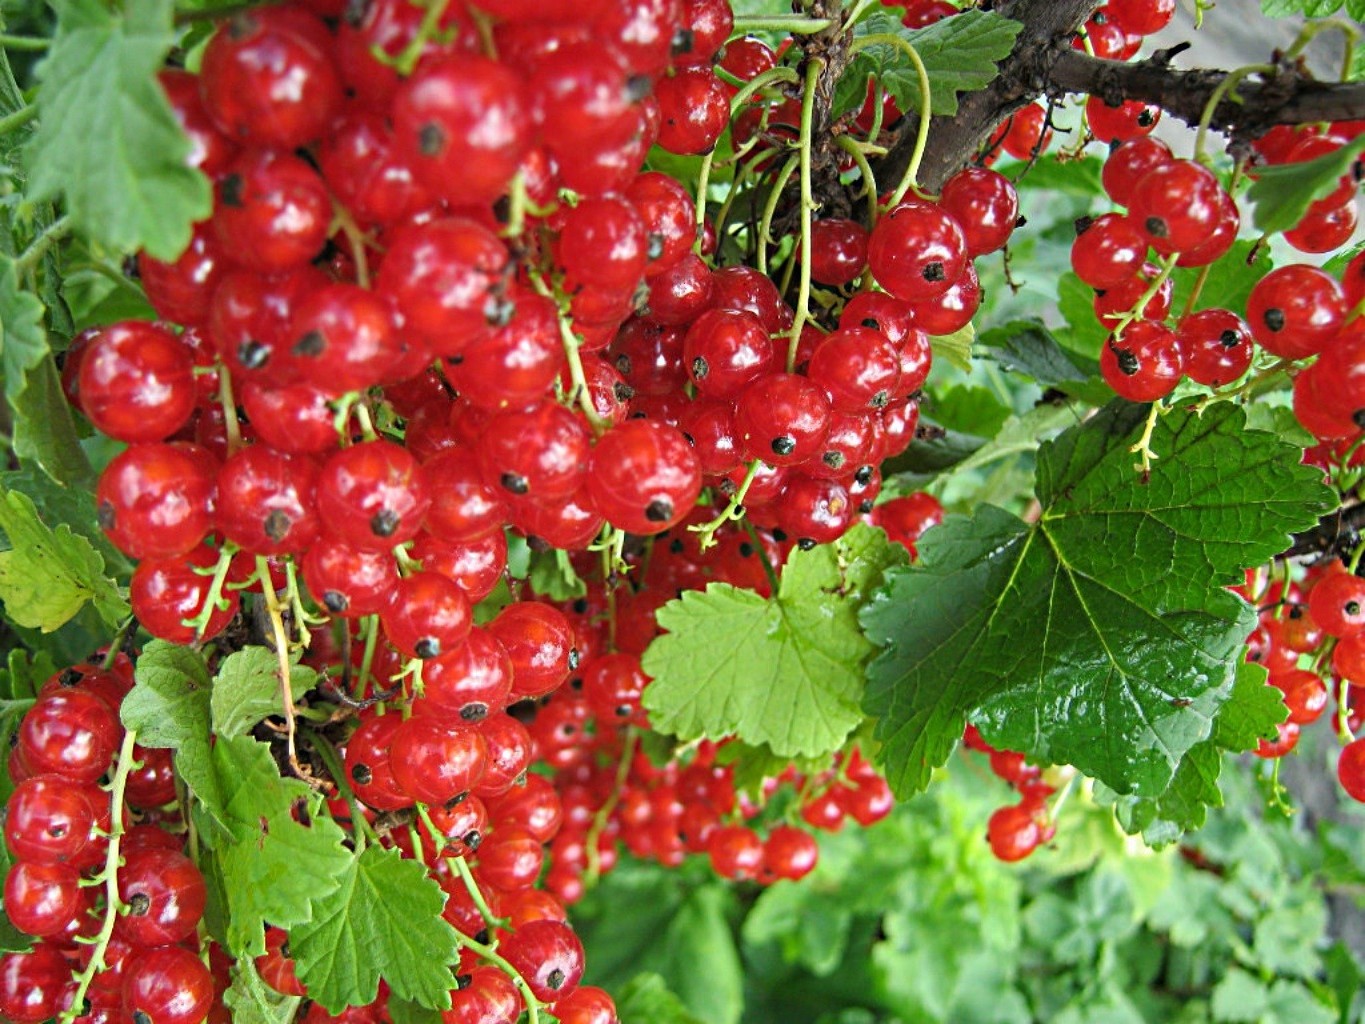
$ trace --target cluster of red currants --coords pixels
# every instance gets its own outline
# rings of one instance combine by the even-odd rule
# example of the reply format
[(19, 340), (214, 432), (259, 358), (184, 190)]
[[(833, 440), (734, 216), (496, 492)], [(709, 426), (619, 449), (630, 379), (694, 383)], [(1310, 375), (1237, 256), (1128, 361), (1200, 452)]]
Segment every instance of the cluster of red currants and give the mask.
[[(216, 979), (198, 954), (196, 932), (208, 898), (204, 878), (184, 850), (186, 834), (178, 811), (164, 809), (178, 798), (169, 751), (125, 744), (118, 708), (133, 684), (132, 663), (121, 653), (103, 666), (90, 664), (64, 669), (46, 681), (21, 722), (7, 764), (16, 786), (4, 809), (4, 838), (14, 863), (5, 881), (4, 907), (11, 924), (39, 940), (30, 952), (7, 953), (0, 961), (0, 1017), (13, 1022), (40, 1022), (71, 1010), (77, 996), (82, 1000), (75, 1019), (87, 1024), (121, 1019), (194, 1024), (204, 1019), (227, 978)], [(112, 793), (100, 784), (123, 757), (123, 786)], [(83, 987), (76, 980), (99, 948), (103, 965)], [(113, 898), (127, 910), (114, 914), (107, 902)], [(94, 941), (108, 928), (105, 943)]]
[[(1094, 314), (1112, 332), (1102, 351), (1100, 365), (1105, 380), (1120, 395), (1134, 401), (1154, 401), (1170, 394), (1183, 377), (1215, 389), (1239, 380), (1252, 365), (1256, 345), (1282, 359), (1296, 361), (1322, 354), (1321, 361), (1298, 375), (1295, 391), (1300, 420), (1321, 437), (1341, 437), (1350, 432), (1343, 423), (1358, 406), (1348, 406), (1329, 422), (1346, 397), (1332, 394), (1325, 404), (1314, 400), (1317, 382), (1336, 376), (1332, 367), (1356, 365), (1353, 338), (1360, 334), (1360, 319), (1349, 314), (1365, 295), (1365, 259), (1352, 262), (1341, 283), (1317, 267), (1295, 264), (1275, 268), (1256, 285), (1244, 311), (1213, 307), (1183, 314), (1174, 328), (1170, 325), (1174, 267), (1208, 267), (1229, 253), (1241, 221), (1236, 203), (1212, 172), (1195, 161), (1175, 159), (1165, 144), (1142, 133), (1125, 136), (1106, 158), (1102, 180), (1109, 198), (1127, 210), (1081, 221), (1071, 254), (1072, 268), (1095, 291)], [(1342, 145), (1365, 124), (1337, 125), (1338, 134), (1319, 135), (1307, 129), (1300, 144), (1272, 151), (1280, 160), (1307, 160)], [(1300, 232), (1319, 214), (1317, 203), (1285, 238), (1305, 251), (1324, 252), (1342, 243), (1311, 247)], [(1336, 202), (1339, 191), (1354, 228), (1356, 182), (1349, 172), (1331, 197), (1318, 203)], [(1148, 262), (1149, 251), (1165, 261), (1160, 265)]]
[(991, 851), (999, 860), (1010, 862), (1024, 859), (1039, 846), (1052, 840), (1056, 833), (1055, 817), (1047, 803), (1057, 790), (1043, 778), (1043, 768), (1028, 762), (1023, 754), (994, 748), (983, 739), (975, 727), (969, 724), (964, 731), (964, 747), (987, 755), (991, 772), (1017, 790), (1020, 802), (1001, 807), (992, 814), (987, 823), (987, 838)]
[(1302, 728), (1321, 719), (1336, 701), (1332, 725), (1345, 745), (1340, 759), (1342, 788), (1358, 800), (1365, 795), (1351, 761), (1359, 759), (1361, 743), (1352, 739), (1362, 726), (1359, 689), (1353, 681), (1365, 678), (1365, 581), (1336, 558), (1310, 565), (1301, 580), (1292, 580), (1284, 573), (1269, 576), (1249, 571), (1246, 583), (1235, 590), (1258, 608), (1260, 621), (1248, 640), (1247, 660), (1267, 667), (1269, 683), (1282, 692), (1288, 718), (1279, 725), (1277, 739), (1260, 741), (1256, 755), (1270, 759), (1282, 757), (1297, 746)]

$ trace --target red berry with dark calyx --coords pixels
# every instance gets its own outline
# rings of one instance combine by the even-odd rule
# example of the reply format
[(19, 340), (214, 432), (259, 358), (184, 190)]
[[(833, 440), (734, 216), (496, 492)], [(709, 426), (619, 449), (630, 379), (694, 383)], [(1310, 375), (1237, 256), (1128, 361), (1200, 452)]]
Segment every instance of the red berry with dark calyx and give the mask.
[(586, 489), (593, 506), (613, 525), (632, 534), (650, 535), (668, 530), (692, 510), (700, 493), (701, 471), (696, 454), (680, 431), (663, 423), (649, 420), (629, 420), (604, 433), (598, 440), (589, 459)]
[(869, 240), (868, 264), (873, 276), (879, 284), (894, 296), (909, 302), (921, 302), (942, 294), (961, 276), (967, 259), (966, 241), (957, 220), (937, 205), (919, 199), (911, 199), (900, 204), (881, 217)]
[(532, 121), (523, 78), (506, 65), (485, 57), (463, 54), (425, 65), (401, 86), (393, 102), (394, 135), (399, 150), (419, 182), (454, 205), (490, 202), (503, 194), (532, 142)]
[(400, 579), (390, 594), (387, 606), (380, 612), (386, 638), (401, 652), (410, 658), (430, 659), (457, 649), (470, 633), (472, 618), (470, 602), (463, 592), (454, 582), (435, 572), (417, 572)]
[(583, 973), (584, 956), (582, 943), (567, 924), (556, 921), (540, 920), (521, 926), (507, 938), (500, 951), (525, 980), (533, 995), (545, 1001), (551, 1001), (573, 994)]
[(807, 378), (793, 374), (775, 373), (757, 379), (739, 395), (735, 423), (745, 460), (760, 459), (773, 466), (791, 466), (819, 456), (832, 419), (830, 399), (820, 386)]
[(1104, 381), (1122, 397), (1135, 402), (1151, 402), (1170, 394), (1183, 375), (1184, 359), (1178, 335), (1162, 324), (1151, 320), (1138, 320), (1127, 327), (1120, 336), (1110, 336), (1101, 352), (1100, 367)]

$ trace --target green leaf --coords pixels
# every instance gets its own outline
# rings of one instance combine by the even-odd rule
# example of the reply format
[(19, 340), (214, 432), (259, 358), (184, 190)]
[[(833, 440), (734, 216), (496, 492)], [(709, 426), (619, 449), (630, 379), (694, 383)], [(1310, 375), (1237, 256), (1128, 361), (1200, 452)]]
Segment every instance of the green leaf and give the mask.
[(642, 973), (633, 978), (618, 994), (616, 1000), (618, 1018), (621, 1024), (706, 1024), (703, 1020), (691, 1013), (675, 993), (669, 990), (663, 977), (653, 973)]
[(1257, 179), (1246, 192), (1246, 199), (1254, 206), (1253, 217), (1257, 231), (1267, 234), (1285, 231), (1294, 227), (1307, 211), (1312, 202), (1325, 196), (1338, 186), (1339, 178), (1349, 173), (1357, 156), (1365, 150), (1365, 136), (1360, 136), (1332, 152), (1309, 161), (1268, 166), (1257, 170)]
[(934, 422), (946, 428), (985, 438), (993, 437), (1011, 415), (1011, 411), (992, 390), (976, 385), (960, 384), (937, 389), (925, 411)]
[(224, 801), (210, 758), (211, 722), (210, 702), (211, 684), (208, 669), (202, 654), (190, 648), (154, 639), (145, 646), (136, 663), (134, 688), (125, 698), (121, 707), (121, 718), (126, 728), (137, 730), (139, 742), (144, 746), (173, 749), (176, 769), (189, 787), (210, 808), (219, 808)]
[(1358, 20), (1365, 20), (1365, 0), (1338, 0), (1261, 0), (1261, 8), (1263, 13), (1271, 17), (1286, 17), (1299, 15), (1312, 18), (1318, 18), (1330, 16), (1345, 6), (1350, 16)]
[(268, 987), (261, 978), (252, 959), (244, 957), (237, 960), (233, 966), (230, 985), (223, 995), (223, 1002), (232, 1013), (233, 1024), (291, 1024), (302, 1001), (300, 997), (284, 996)]
[(93, 490), (94, 472), (81, 444), (71, 412), (60, 382), (60, 375), (50, 354), (41, 360), (29, 374), (22, 392), (10, 402), (13, 419), (12, 439), (13, 451), (22, 462), (34, 465), (60, 484)]
[(1214, 989), (1212, 997), (1212, 1012), (1215, 1020), (1232, 1024), (1256, 1024), (1269, 1007), (1269, 993), (1265, 985), (1246, 971), (1234, 967), (1221, 979)]
[(0, 553), (0, 601), (4, 601), (9, 618), (21, 626), (52, 632), (69, 621), (90, 601), (106, 624), (114, 628), (129, 615), (129, 606), (112, 580), (105, 575), (104, 560), (86, 538), (76, 535), (65, 522), (52, 529), (40, 519), (33, 501), (26, 494), (0, 489), (0, 525), (8, 539), (9, 549)]
[(1269, 434), (1245, 430), (1243, 412), (1230, 404), (1217, 404), (1198, 415), (1175, 410), (1156, 423), (1151, 448), (1159, 454), (1146, 481), (1135, 472), (1130, 444), (1140, 429), (1147, 409), (1117, 402), (1040, 448), (1036, 475), (1041, 517), (1033, 525), (988, 505), (970, 519), (951, 517), (922, 538), (919, 565), (887, 573), (890, 581), (861, 614), (869, 638), (884, 650), (869, 668), (865, 709), (879, 719), (876, 730), (889, 780), (901, 795), (920, 790), (956, 745), (969, 714), (991, 743), (1054, 763), (1071, 763), (1121, 793), (1155, 797), (1165, 791), (1186, 751), (1210, 735), (1214, 716), (1230, 695), (1243, 642), (1255, 619), (1249, 606), (1222, 588), (1237, 581), (1243, 567), (1259, 564), (1286, 547), (1291, 533), (1311, 526), (1334, 502), (1317, 474), (1298, 465), (1298, 449)]
[(975, 336), (975, 328), (969, 323), (963, 327), (949, 335), (939, 336), (930, 336), (931, 351), (934, 358), (943, 361), (965, 373), (970, 373), (972, 368), (971, 361)]
[[(274, 652), (262, 646), (251, 646), (230, 654), (220, 665), (213, 684), (211, 699), (211, 720), (214, 731), (223, 736), (244, 735), (263, 719), (271, 715), (281, 713), (279, 662)], [(309, 667), (298, 664), (296, 656), (291, 666), (290, 679), (291, 692), (296, 699), (316, 685), (317, 673)]]
[(654, 727), (684, 740), (735, 735), (752, 745), (767, 744), (778, 756), (816, 756), (837, 750), (862, 717), (859, 707), (864, 662), (872, 650), (858, 628), (858, 610), (887, 567), (905, 562), (904, 550), (890, 543), (881, 531), (859, 525), (836, 543), (793, 553), (783, 573), (777, 595), (771, 599), (725, 584), (712, 583), (703, 591), (689, 591), (658, 610), (658, 622), (667, 632), (654, 640), (643, 657), (643, 668), (652, 678), (642, 698)]
[(188, 243), (192, 224), (211, 213), (211, 192), (206, 177), (187, 163), (191, 147), (155, 78), (174, 42), (172, 0), (141, 0), (118, 11), (97, 0), (60, 0), (57, 5), (60, 29), (50, 53), (40, 66), (39, 122), (28, 153), (31, 200), (64, 198), (68, 213), (79, 231), (119, 251), (143, 248), (162, 260), (175, 259)]
[(0, 352), (6, 398), (12, 403), (26, 386), (28, 374), (50, 353), (43, 321), (45, 308), (37, 296), (20, 288), (15, 261), (7, 256), (0, 256)]
[(1334, 1024), (1338, 1015), (1317, 999), (1305, 985), (1281, 978), (1270, 986), (1266, 1024)]
[[(917, 30), (908, 30), (892, 15), (879, 11), (858, 24), (856, 36), (895, 35), (914, 48), (926, 70), (929, 82), (931, 112), (936, 115), (954, 115), (958, 109), (957, 93), (982, 89), (996, 77), (997, 62), (1008, 56), (1022, 24), (994, 13), (970, 10)], [(836, 86), (834, 116), (861, 108), (869, 76), (875, 78), (894, 98), (898, 107), (907, 114), (919, 111), (921, 106), (920, 82), (913, 64), (901, 47), (877, 42), (859, 51)]]
[(393, 1024), (441, 1024), (443, 1018), (440, 1011), (424, 1007), (412, 1002), (391, 997), (386, 1004), (389, 1017)]
[(1178, 310), (1184, 308), (1195, 283), (1207, 271), (1207, 276), (1193, 308), (1197, 310), (1219, 307), (1240, 313), (1246, 309), (1246, 302), (1254, 286), (1273, 266), (1268, 247), (1259, 245), (1249, 239), (1234, 242), (1227, 255), (1207, 267), (1199, 268), (1177, 267), (1172, 276), (1173, 287), (1172, 308)]
[(1225, 751), (1240, 752), (1253, 749), (1260, 738), (1274, 738), (1277, 724), (1288, 715), (1281, 692), (1266, 683), (1267, 673), (1263, 666), (1242, 662), (1238, 666), (1231, 696), (1218, 711), (1211, 737), (1193, 746), (1185, 755), (1165, 792), (1155, 798), (1130, 796), (1117, 798), (1115, 808), (1120, 824), (1131, 833), (1141, 832), (1148, 845), (1159, 846), (1178, 840), (1184, 832), (1203, 828), (1209, 808), (1224, 806), (1219, 781)]
[(1066, 322), (1066, 327), (1053, 332), (1055, 339), (1070, 353), (1097, 362), (1107, 332), (1100, 324), (1094, 312), (1094, 302), (1095, 292), (1068, 269), (1057, 280), (1057, 309)]
[(532, 551), (530, 558), (529, 583), (536, 593), (555, 601), (565, 601), (586, 595), (587, 587), (574, 568), (568, 552), (559, 548), (546, 551)]
[(230, 951), (236, 956), (256, 956), (265, 952), (264, 927), (267, 922), (287, 929), (314, 920), (314, 911), (329, 900), (354, 859), (342, 845), (346, 835), (334, 821), (320, 813), (320, 798), (301, 780), (282, 778), (268, 747), (249, 737), (219, 737), (214, 744), (210, 756), (220, 802), (212, 810), (223, 832), (208, 831), (206, 839), (216, 852), (227, 904), (226, 942)]
[(419, 863), (403, 859), (398, 851), (371, 845), (336, 876), (338, 886), (327, 898), (315, 904), (313, 921), (290, 929), (290, 944), (299, 976), (312, 998), (334, 1015), (347, 1005), (364, 1005), (374, 1001), (381, 975), (397, 996), (436, 1010), (450, 1008), (449, 991), (455, 983), (450, 967), (458, 961), (459, 947), (454, 929), (441, 917), (445, 894)]
[(1015, 320), (985, 332), (978, 338), (982, 354), (996, 361), (1007, 371), (1026, 374), (1042, 386), (1053, 386), (1073, 394), (1075, 387), (1098, 376), (1098, 364), (1063, 349), (1041, 320)]
[(32, 500), (41, 518), (46, 522), (56, 522), (69, 526), (73, 532), (87, 539), (103, 559), (106, 572), (115, 577), (126, 577), (132, 572), (133, 564), (111, 544), (98, 523), (93, 493), (88, 488), (63, 486), (36, 467), (30, 467), (22, 470), (0, 474), (0, 489), (22, 492)]

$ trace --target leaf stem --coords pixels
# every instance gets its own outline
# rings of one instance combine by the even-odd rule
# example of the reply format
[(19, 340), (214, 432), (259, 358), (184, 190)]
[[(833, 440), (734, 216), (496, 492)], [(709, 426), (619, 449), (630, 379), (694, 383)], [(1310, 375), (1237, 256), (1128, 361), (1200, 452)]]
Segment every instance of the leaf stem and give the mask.
[(733, 23), (733, 35), (742, 35), (763, 32), (797, 35), (816, 35), (833, 25), (832, 19), (812, 18), (802, 15), (766, 15), (735, 16)]
[(93, 943), (90, 959), (78, 978), (69, 1008), (58, 1017), (60, 1024), (71, 1024), (82, 1015), (87, 992), (95, 977), (106, 968), (105, 958), (122, 906), (119, 896), (117, 873), (121, 862), (120, 851), (124, 829), (122, 809), (128, 777), (135, 763), (134, 754), (137, 732), (133, 729), (127, 729), (124, 734), (110, 790), (111, 811), (111, 828), (104, 866), (99, 876), (104, 886), (106, 902), (103, 924)]
[(868, 202), (867, 225), (869, 231), (875, 228), (879, 211), (879, 198), (876, 183), (875, 175), (866, 156), (856, 140), (846, 135), (839, 135), (836, 140), (836, 145), (851, 157), (858, 168), (862, 177), (864, 195)]
[(345, 775), (344, 764), (330, 740), (317, 730), (309, 729), (308, 736), (330, 776), (350, 808), (352, 824), (351, 831), (357, 854), (363, 852), (368, 840), (379, 842), (379, 837), (368, 819)]
[(793, 373), (800, 339), (810, 315), (812, 244), (811, 217), (816, 206), (813, 196), (812, 175), (814, 102), (820, 78), (826, 65), (821, 58), (811, 57), (807, 63), (802, 101), (802, 110), (800, 136), (800, 170), (801, 260), (797, 307), (789, 338), (786, 362), (786, 372)]
[(625, 785), (633, 761), (638, 740), (637, 730), (633, 727), (627, 727), (626, 740), (616, 769), (613, 788), (608, 798), (596, 811), (585, 838), (585, 854), (586, 860), (584, 879), (586, 885), (593, 886), (601, 877), (601, 865), (599, 843), (602, 832), (625, 791)]
[(15, 261), (16, 274), (22, 275), (33, 269), (54, 245), (66, 237), (72, 229), (73, 225), (70, 215), (65, 215), (55, 220), (44, 229)]
[(282, 708), (286, 723), (287, 761), (297, 777), (316, 787), (317, 781), (298, 761), (296, 741), (297, 721), (291, 686), (292, 667), (290, 663), (288, 638), (283, 619), (283, 608), (275, 590), (267, 559), (258, 555), (255, 561), (268, 616), (271, 626), (278, 665)]
[(799, 155), (793, 154), (784, 165), (773, 182), (759, 222), (756, 255), (756, 266), (759, 272), (766, 275), (768, 271), (767, 248), (774, 241), (771, 237), (771, 225), (783, 192), (789, 179), (796, 170), (800, 159)]
[(767, 549), (752, 522), (746, 518), (741, 522), (749, 536), (771, 589), (772, 595), (776, 595), (779, 588), (779, 578), (770, 558)]
[(581, 341), (573, 331), (572, 324), (565, 311), (561, 300), (539, 275), (531, 274), (530, 279), (535, 290), (540, 294), (555, 301), (559, 311), (557, 319), (562, 343), (570, 373), (571, 388), (570, 399), (576, 401), (594, 432), (599, 435), (604, 432), (608, 424), (598, 413), (593, 403), (581, 357)]
[(242, 436), (230, 371), (226, 365), (220, 361), (219, 366), (219, 393), (218, 397), (224, 419), (224, 425), (227, 442), (227, 452), (230, 457), (242, 448)]
[(51, 45), (51, 40), (44, 37), (24, 36), (0, 33), (0, 47), (11, 50), (25, 52), (40, 52), (49, 49)]
[(36, 105), (28, 105), (0, 118), (0, 136), (7, 135), (35, 119), (39, 113)]
[[(491, 933), (506, 922), (493, 914), (468, 865), (463, 857), (447, 857), (447, 865), (458, 875)], [(418, 811), (430, 829), (434, 841), (442, 839), (431, 824), (425, 808), (419, 804)]]
[(699, 547), (704, 551), (715, 545), (714, 534), (727, 522), (740, 520), (744, 514), (743, 501), (762, 464), (761, 460), (756, 459), (749, 466), (745, 478), (725, 509), (714, 519), (704, 524), (692, 524), (688, 529), (699, 534)]
[(130, 633), (137, 629), (137, 620), (135, 616), (130, 615), (119, 627), (115, 634), (111, 639), (101, 666), (105, 670), (112, 669)]
[(906, 40), (892, 34), (878, 34), (867, 35), (855, 41), (851, 49), (856, 52), (872, 45), (890, 45), (903, 51), (915, 68), (921, 95), (916, 140), (910, 159), (900, 183), (890, 197), (888, 206), (894, 206), (900, 202), (908, 190), (918, 184), (918, 171), (926, 151), (932, 110), (930, 84), (928, 73), (915, 47)]
[(1244, 79), (1254, 74), (1270, 75), (1277, 71), (1273, 65), (1257, 64), (1236, 69), (1225, 76), (1213, 90), (1205, 105), (1199, 121), (1194, 146), (1194, 159), (1204, 164), (1211, 163), (1205, 151), (1208, 135), (1214, 113), (1224, 98), (1230, 94), (1236, 100), (1235, 89)]

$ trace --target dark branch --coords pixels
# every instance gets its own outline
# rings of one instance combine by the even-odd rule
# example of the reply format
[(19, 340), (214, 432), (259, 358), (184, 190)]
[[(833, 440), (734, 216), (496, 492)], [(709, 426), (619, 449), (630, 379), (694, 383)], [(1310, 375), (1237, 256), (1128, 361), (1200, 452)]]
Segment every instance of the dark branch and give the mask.
[[(1006, 117), (1031, 102), (1046, 90), (1052, 65), (1064, 50), (1070, 51), (1070, 37), (1099, 5), (1098, 0), (1012, 0), (995, 4), (996, 11), (1023, 24), (1009, 57), (1002, 64), (1001, 74), (985, 89), (961, 95), (957, 115), (934, 117), (931, 122), (930, 145), (920, 165), (920, 185), (934, 192), (953, 174), (967, 164), (996, 126)], [(878, 181), (889, 185), (899, 180), (911, 158), (919, 118), (909, 115), (896, 126), (896, 139), (887, 155), (874, 166)]]
[[(1122, 101), (1134, 99), (1153, 104), (1188, 123), (1197, 124), (1214, 92), (1227, 76), (1225, 72), (1208, 70), (1179, 71), (1152, 60), (1131, 64), (1094, 58), (1073, 49), (1058, 56), (1052, 67), (1049, 85), (1064, 92), (1093, 94)], [(1211, 127), (1236, 136), (1255, 137), (1277, 124), (1296, 124), (1357, 119), (1365, 114), (1365, 82), (1338, 84), (1321, 83), (1306, 77), (1295, 67), (1288, 64), (1266, 80), (1250, 79), (1234, 88), (1240, 102), (1225, 97), (1214, 110)]]
[(1343, 507), (1323, 517), (1317, 526), (1312, 529), (1295, 535), (1292, 545), (1279, 557), (1286, 558), (1300, 558), (1312, 555), (1322, 556), (1332, 554), (1348, 559), (1359, 542), (1361, 529), (1365, 527), (1365, 502)]
[[(1186, 122), (1197, 124), (1205, 106), (1228, 73), (1216, 70), (1179, 71), (1168, 66), (1178, 47), (1134, 64), (1093, 58), (1072, 47), (1072, 36), (1097, 5), (1083, 0), (1016, 0), (996, 5), (999, 12), (1024, 23), (1011, 54), (1002, 64), (1000, 74), (987, 88), (961, 97), (956, 117), (934, 117), (931, 128), (931, 146), (921, 165), (920, 185), (936, 192), (950, 176), (968, 163), (1001, 121), (1038, 97), (1080, 93), (1098, 95), (1115, 104), (1131, 98), (1155, 104)], [(1254, 138), (1275, 125), (1365, 118), (1365, 82), (1334, 84), (1312, 81), (1297, 66), (1286, 63), (1272, 77), (1246, 80), (1235, 89), (1240, 102), (1226, 97), (1216, 108), (1211, 124), (1214, 129), (1242, 138)], [(889, 152), (875, 168), (879, 181), (896, 181), (903, 172), (913, 149), (917, 118), (909, 116), (896, 126), (896, 138)]]

